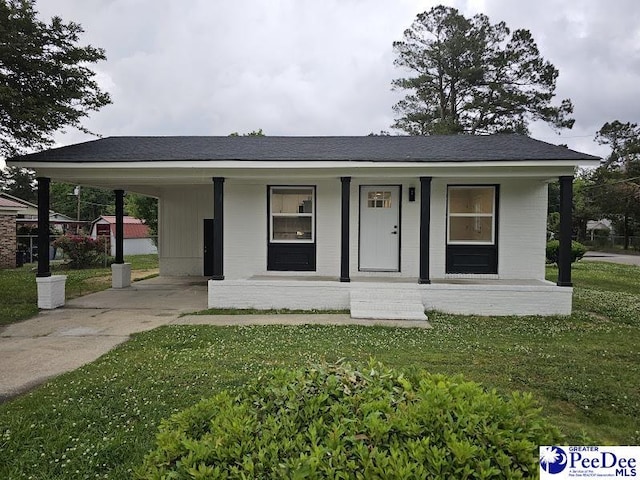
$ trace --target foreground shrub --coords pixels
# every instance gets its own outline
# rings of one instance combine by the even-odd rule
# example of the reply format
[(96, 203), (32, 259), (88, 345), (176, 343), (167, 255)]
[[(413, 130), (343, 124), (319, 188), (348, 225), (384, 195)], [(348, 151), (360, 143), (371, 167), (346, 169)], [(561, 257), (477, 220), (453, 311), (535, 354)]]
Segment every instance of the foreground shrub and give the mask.
[[(559, 240), (552, 240), (547, 243), (546, 250), (546, 258), (548, 263), (558, 263), (559, 247)], [(571, 251), (571, 264), (582, 258), (585, 254), (587, 250), (585, 246), (578, 242), (572, 240)]]
[(453, 378), (421, 372), (404, 374), (371, 364), (361, 371), (342, 364), (294, 371), (279, 370), (246, 386), (236, 396), (224, 391), (164, 421), (157, 436), (157, 448), (148, 455), (135, 475), (142, 479), (243, 478), (437, 478), (443, 479), (538, 478), (538, 445), (562, 444), (561, 435), (542, 418), (530, 395), (514, 393), (506, 399), (458, 376)]
[(101, 236), (95, 239), (85, 235), (77, 235), (67, 234), (56, 239), (53, 244), (55, 248), (60, 248), (64, 253), (68, 261), (68, 265), (72, 268), (87, 268), (95, 266), (99, 266), (105, 263), (105, 257), (106, 237)]

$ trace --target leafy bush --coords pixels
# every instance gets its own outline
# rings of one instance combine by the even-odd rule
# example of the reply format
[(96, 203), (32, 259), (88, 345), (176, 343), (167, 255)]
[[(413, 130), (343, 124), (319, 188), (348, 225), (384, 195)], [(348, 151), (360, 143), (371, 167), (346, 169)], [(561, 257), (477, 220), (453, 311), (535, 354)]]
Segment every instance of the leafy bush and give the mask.
[(224, 391), (163, 421), (157, 439), (157, 448), (147, 455), (136, 476), (143, 479), (242, 478), (499, 478), (538, 478), (538, 445), (563, 444), (561, 435), (543, 419), (530, 394), (514, 393), (506, 399), (458, 376), (451, 378), (422, 371), (405, 374), (371, 363), (361, 371), (346, 365), (333, 365), (293, 371), (278, 370), (242, 388), (236, 396)]
[(54, 247), (62, 249), (65, 255), (69, 260), (68, 265), (72, 268), (87, 268), (104, 264), (105, 259), (106, 237), (101, 236), (95, 239), (85, 235), (76, 235), (68, 234), (58, 238), (53, 242)]
[[(559, 240), (552, 240), (547, 243), (546, 250), (546, 258), (548, 263), (558, 263), (559, 249)], [(578, 242), (572, 240), (571, 251), (571, 264), (582, 258), (585, 254), (587, 250), (585, 246)]]

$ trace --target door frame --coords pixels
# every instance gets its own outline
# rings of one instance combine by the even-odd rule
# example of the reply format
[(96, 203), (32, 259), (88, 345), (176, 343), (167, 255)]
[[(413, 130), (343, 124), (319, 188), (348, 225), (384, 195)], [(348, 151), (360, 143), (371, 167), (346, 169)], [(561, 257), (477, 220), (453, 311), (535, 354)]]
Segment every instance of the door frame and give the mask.
[[(358, 192), (358, 271), (363, 272), (394, 273), (398, 273), (402, 271), (401, 267), (402, 223), (402, 184), (360, 184)], [(397, 253), (398, 268), (394, 270), (382, 269), (374, 269), (366, 268), (363, 270), (361, 266), (361, 254), (362, 216), (362, 190), (369, 187), (398, 187), (398, 255)]]

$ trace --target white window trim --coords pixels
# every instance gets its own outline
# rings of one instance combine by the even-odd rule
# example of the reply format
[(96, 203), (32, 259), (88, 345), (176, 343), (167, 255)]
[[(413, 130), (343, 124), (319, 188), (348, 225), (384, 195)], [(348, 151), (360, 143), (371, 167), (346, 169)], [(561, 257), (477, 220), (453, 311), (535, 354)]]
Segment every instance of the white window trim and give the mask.
[[(447, 187), (447, 245), (495, 245), (496, 243), (495, 235), (496, 227), (496, 185), (452, 185)], [(488, 188), (492, 189), (493, 193), (492, 198), (492, 213), (450, 213), (450, 191), (458, 189), (486, 189)], [(450, 240), (451, 226), (450, 222), (452, 217), (461, 218), (461, 217), (484, 218), (492, 218), (491, 227), (491, 241), (476, 241), (470, 240), (460, 241)]]
[[(279, 243), (315, 243), (315, 224), (316, 202), (316, 187), (311, 185), (271, 185), (268, 192), (269, 198), (269, 223), (270, 227), (269, 236), (269, 242), (274, 244)], [(272, 197), (274, 189), (281, 190), (291, 190), (310, 189), (312, 198), (312, 213), (287, 213), (273, 212), (273, 199)], [(290, 239), (282, 240), (274, 239), (274, 217), (293, 217), (297, 218), (302, 217), (311, 217), (311, 239)]]

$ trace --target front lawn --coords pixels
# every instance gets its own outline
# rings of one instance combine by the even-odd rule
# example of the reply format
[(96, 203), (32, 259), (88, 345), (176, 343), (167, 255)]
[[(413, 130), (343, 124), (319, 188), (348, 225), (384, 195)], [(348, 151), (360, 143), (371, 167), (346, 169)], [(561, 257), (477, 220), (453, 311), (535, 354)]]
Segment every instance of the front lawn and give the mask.
[(342, 358), (363, 363), (372, 356), (389, 366), (401, 368), (424, 368), (432, 372), (464, 375), (504, 394), (514, 389), (532, 392), (544, 409), (544, 414), (568, 436), (568, 443), (640, 444), (640, 293), (638, 289), (639, 267), (582, 262), (575, 267), (575, 313), (570, 317), (495, 318), (429, 314), (432, 330), (375, 327), (303, 326), (217, 327), (205, 326), (168, 326), (134, 336), (130, 341), (91, 364), (60, 377), (33, 392), (0, 407), (0, 478), (131, 478), (131, 468), (141, 463), (144, 454), (153, 446), (157, 426), (163, 418), (225, 388), (233, 388), (271, 368), (327, 361), (332, 362)]
[[(37, 264), (25, 264), (22, 268), (0, 270), (0, 326), (26, 319), (38, 313), (36, 283), (35, 279)], [(111, 284), (111, 267), (76, 270), (63, 269), (60, 265), (53, 264), (51, 273), (67, 275), (66, 288), (66, 298), (70, 299), (109, 288)], [(132, 271), (137, 275), (152, 274), (158, 267), (158, 255), (133, 255), (125, 257), (125, 261), (132, 263)]]

